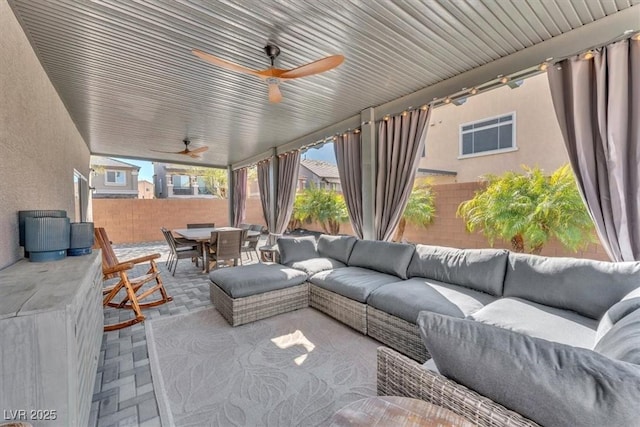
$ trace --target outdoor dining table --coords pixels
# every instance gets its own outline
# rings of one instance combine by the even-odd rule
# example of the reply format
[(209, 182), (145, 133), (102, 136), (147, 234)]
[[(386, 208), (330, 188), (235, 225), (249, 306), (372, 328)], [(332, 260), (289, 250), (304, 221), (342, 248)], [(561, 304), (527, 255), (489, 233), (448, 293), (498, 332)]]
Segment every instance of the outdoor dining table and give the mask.
[[(208, 261), (208, 257), (206, 249), (206, 243), (210, 241), (212, 232), (226, 231), (243, 230), (235, 227), (225, 227), (192, 228), (190, 229), (185, 228), (175, 229), (172, 232), (186, 239), (195, 241), (199, 243), (202, 250), (204, 267), (203, 272), (206, 272), (206, 268)], [(260, 231), (247, 230), (247, 237), (253, 237), (261, 235)]]

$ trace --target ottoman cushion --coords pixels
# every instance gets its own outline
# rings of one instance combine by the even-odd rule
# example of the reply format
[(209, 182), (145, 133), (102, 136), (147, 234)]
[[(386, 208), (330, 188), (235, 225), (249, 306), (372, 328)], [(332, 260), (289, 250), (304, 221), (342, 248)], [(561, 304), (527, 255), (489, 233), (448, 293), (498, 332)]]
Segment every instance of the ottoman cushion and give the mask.
[(231, 297), (238, 298), (259, 294), (271, 291), (290, 287), (302, 284), (307, 280), (307, 274), (302, 271), (289, 267), (278, 264), (256, 264), (252, 265), (224, 268), (212, 271), (209, 275), (210, 280)]

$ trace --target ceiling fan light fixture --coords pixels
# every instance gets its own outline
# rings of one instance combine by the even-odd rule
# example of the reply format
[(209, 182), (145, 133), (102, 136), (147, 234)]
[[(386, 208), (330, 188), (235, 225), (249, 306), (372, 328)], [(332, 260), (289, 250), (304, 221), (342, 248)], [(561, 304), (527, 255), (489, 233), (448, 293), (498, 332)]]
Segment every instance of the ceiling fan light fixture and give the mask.
[(269, 102), (274, 103), (278, 103), (282, 101), (282, 94), (279, 88), (279, 79), (275, 78), (267, 78), (268, 90), (268, 94)]

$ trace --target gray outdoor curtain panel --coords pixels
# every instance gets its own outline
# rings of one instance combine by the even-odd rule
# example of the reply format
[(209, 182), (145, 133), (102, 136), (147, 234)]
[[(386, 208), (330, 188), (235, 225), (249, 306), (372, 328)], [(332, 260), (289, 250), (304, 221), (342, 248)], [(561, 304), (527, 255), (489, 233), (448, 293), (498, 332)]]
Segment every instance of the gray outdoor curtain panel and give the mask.
[(234, 189), (233, 196), (233, 226), (235, 227), (244, 222), (246, 215), (246, 201), (247, 193), (246, 195), (247, 181), (247, 168), (240, 168), (242, 169), (237, 169), (232, 172)]
[(578, 185), (590, 213), (595, 223), (600, 240), (613, 261), (640, 261), (640, 41), (624, 40), (597, 50), (592, 60), (586, 60), (576, 56), (562, 61), (547, 71), (554, 106)]
[(259, 188), (264, 217), (270, 233), (277, 234), (282, 234), (286, 229), (293, 210), (293, 203), (295, 198), (300, 160), (300, 154), (297, 150), (278, 157), (278, 170), (277, 193), (275, 196), (276, 207), (276, 218), (272, 218), (270, 214), (269, 204), (271, 199), (275, 195), (270, 194), (269, 188), (269, 172), (272, 159), (259, 163), (257, 167)]
[(258, 183), (264, 219), (269, 231), (273, 233), (274, 226), (274, 222), (271, 216), (269, 207), (271, 198), (269, 180), (270, 165), (272, 160), (271, 159), (257, 163), (257, 171)]
[(354, 133), (350, 132), (344, 135), (338, 136), (334, 142), (334, 151), (336, 158), (343, 193), (352, 227), (357, 237), (362, 239), (363, 233), (362, 181), (361, 150), (360, 133)]
[(431, 108), (409, 111), (379, 122), (378, 129), (376, 177), (375, 208), (374, 224), (376, 239), (386, 241), (391, 240), (406, 206), (413, 184), (420, 154), (423, 149)]
[(293, 209), (293, 205), (296, 193), (300, 161), (300, 151), (292, 151), (279, 158), (278, 165), (278, 188), (276, 200), (276, 217), (274, 233), (279, 234), (284, 233), (288, 225)]

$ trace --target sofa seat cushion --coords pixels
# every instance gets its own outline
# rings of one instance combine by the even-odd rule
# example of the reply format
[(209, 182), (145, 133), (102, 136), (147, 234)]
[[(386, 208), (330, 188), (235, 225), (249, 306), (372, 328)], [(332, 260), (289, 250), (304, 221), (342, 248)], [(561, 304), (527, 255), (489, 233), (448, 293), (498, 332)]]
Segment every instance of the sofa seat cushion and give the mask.
[(504, 279), (508, 256), (508, 252), (504, 250), (490, 249), (460, 249), (427, 245), (416, 245), (416, 249), (408, 268), (407, 273), (408, 277), (419, 277), (432, 279), (447, 283), (459, 285), (496, 296), (502, 296)]
[(460, 319), (428, 312), (421, 312), (418, 322), (426, 346), (441, 374), (542, 425), (564, 427), (626, 426), (637, 425), (640, 418), (640, 367), (606, 357), (594, 351), (552, 342), (466, 319)]
[(305, 272), (289, 267), (278, 264), (260, 264), (253, 265), (223, 268), (212, 271), (209, 275), (210, 280), (220, 288), (228, 295), (233, 298), (240, 298), (286, 288), (302, 284), (306, 281), (308, 276)]
[(357, 240), (354, 245), (347, 265), (351, 266), (374, 270), (382, 273), (395, 275), (402, 279), (407, 279), (407, 268), (411, 260), (415, 250), (415, 246), (407, 244), (372, 240)]
[(378, 309), (416, 325), (419, 312), (425, 310), (460, 318), (463, 318), (482, 308), (497, 299), (493, 296), (460, 286), (448, 284), (434, 280), (419, 278), (415, 278), (382, 286), (373, 291), (367, 300), (367, 304)]
[(309, 280), (312, 284), (356, 301), (362, 303), (366, 303), (367, 299), (372, 291), (384, 285), (396, 282), (398, 281), (398, 277), (363, 268), (355, 267), (345, 267), (332, 270), (323, 271), (312, 276)]
[(310, 276), (322, 271), (346, 267), (344, 263), (332, 258), (322, 257), (318, 257), (300, 261), (292, 262), (287, 265), (291, 267), (305, 272)]
[(489, 304), (471, 315), (470, 318), (477, 321), (507, 329), (530, 336), (569, 345), (592, 349), (595, 341), (597, 321), (574, 312), (542, 305), (518, 298), (503, 298)]

